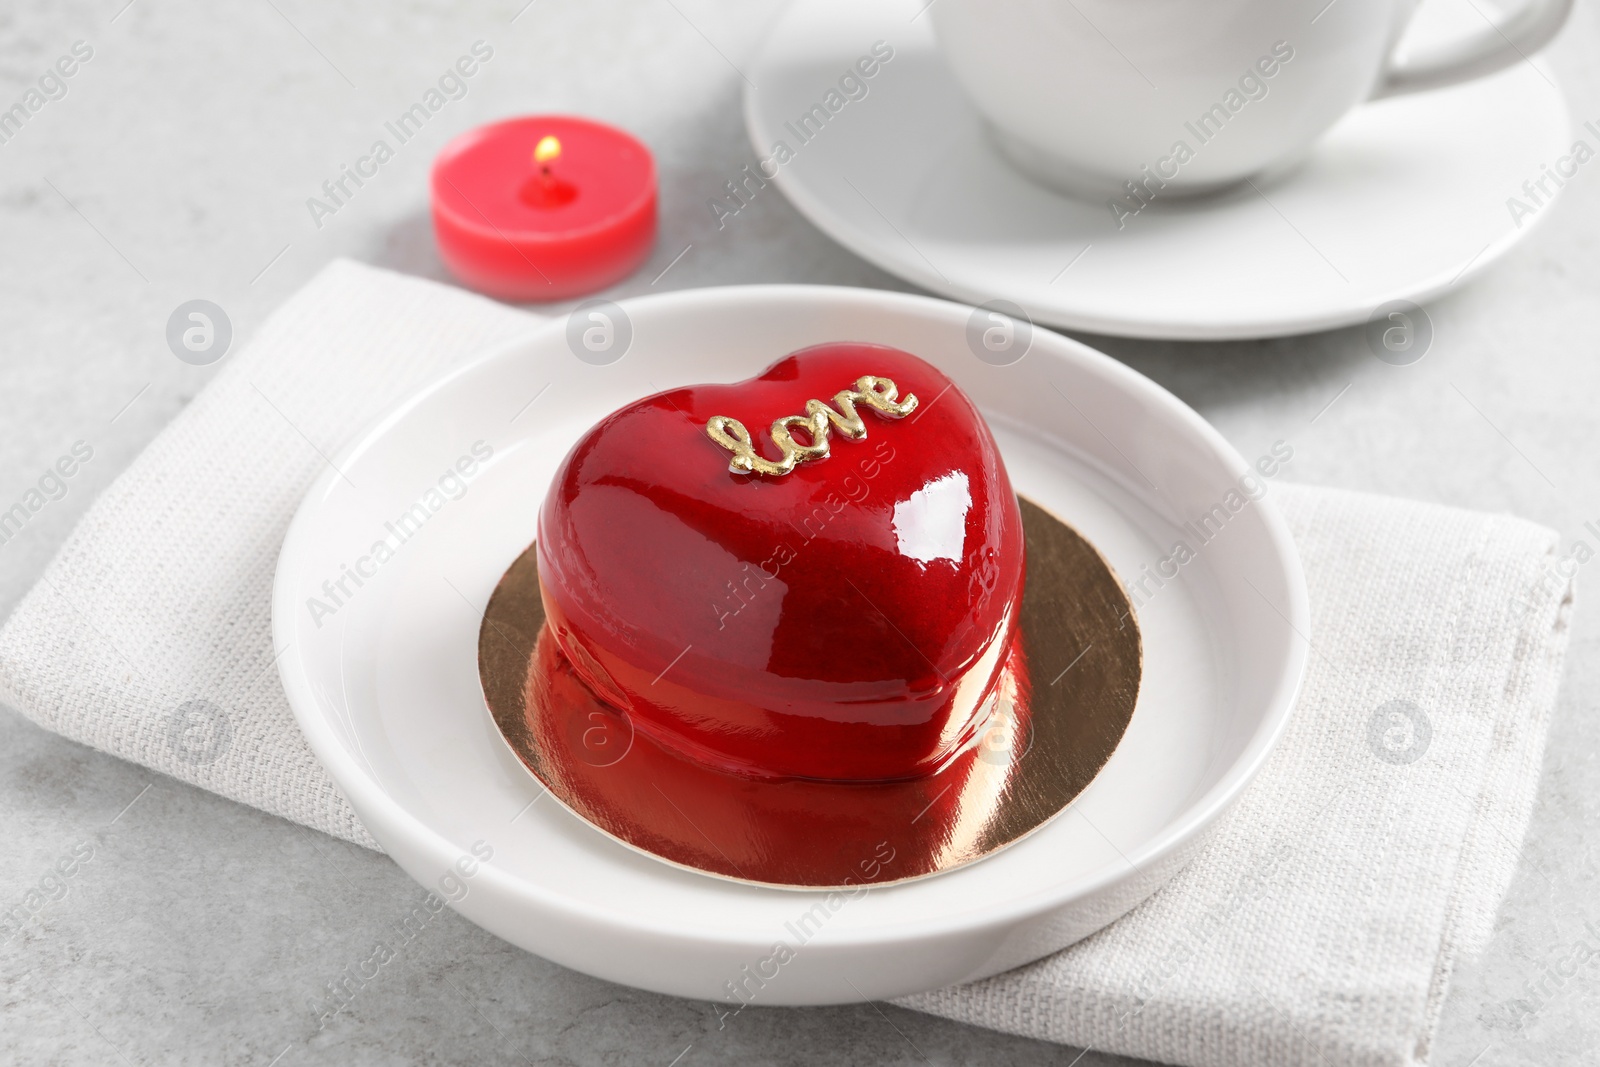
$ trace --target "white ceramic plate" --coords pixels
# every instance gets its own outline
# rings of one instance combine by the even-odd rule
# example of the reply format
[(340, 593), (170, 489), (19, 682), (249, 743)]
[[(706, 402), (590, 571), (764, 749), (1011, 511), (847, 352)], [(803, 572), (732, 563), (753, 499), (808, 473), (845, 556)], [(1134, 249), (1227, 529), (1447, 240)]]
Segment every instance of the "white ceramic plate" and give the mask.
[[(1023, 842), (965, 869), (848, 898), (751, 886), (688, 872), (622, 847), (559, 807), (518, 763), (490, 720), (475, 670), (480, 611), (504, 570), (534, 537), (536, 511), (560, 458), (588, 427), (611, 410), (659, 388), (745, 378), (798, 347), (844, 338), (899, 346), (929, 359), (966, 389), (991, 421), (1017, 490), (1076, 525), (1126, 578), (1158, 564), (1189, 523), (1225, 500), (1247, 466), (1205, 421), (1151, 381), (1079, 343), (1039, 329), (1021, 361), (1001, 368), (980, 361), (968, 347), (970, 308), (926, 298), (855, 289), (760, 286), (676, 292), (624, 303), (632, 344), (620, 361), (600, 367), (574, 358), (566, 320), (556, 320), (428, 388), (361, 434), (311, 490), (285, 537), (274, 590), (274, 632), (284, 686), (304, 733), (372, 833), (405, 870), (483, 927), (532, 952), (600, 977), (678, 995), (726, 1001), (725, 984), (762, 965), (780, 940), (796, 951), (758, 991), (759, 1004), (804, 1004), (891, 997), (996, 973), (1061, 948), (1123, 914), (1176, 872), (1261, 764), (1284, 726), (1304, 667), (1309, 616), (1303, 578), (1288, 532), (1267, 497), (1244, 507), (1163, 587), (1139, 598), (1146, 653), (1143, 689), (1127, 735), (1101, 774), (1065, 813)], [(363, 572), (332, 615), (308, 608), (349, 567)], [(403, 543), (392, 531), (420, 504)], [(375, 563), (373, 545), (387, 539), (393, 557)]]
[[(746, 128), (758, 158), (769, 158), (780, 140), (796, 154), (777, 170), (776, 183), (804, 215), (838, 242), (881, 268), (935, 292), (976, 304), (999, 298), (1016, 302), (1037, 322), (1113, 335), (1187, 339), (1245, 338), (1299, 333), (1364, 322), (1384, 303), (1401, 299), (1422, 304), (1483, 270), (1552, 212), (1548, 202), (1530, 217), (1513, 218), (1506, 201), (1568, 152), (1573, 139), (1562, 94), (1530, 62), (1458, 88), (1390, 99), (1355, 109), (1321, 141), (1305, 164), (1279, 179), (1211, 198), (1153, 203), (1119, 229), (1105, 201), (1078, 201), (1049, 191), (1024, 178), (1000, 157), (935, 47), (924, 0), (796, 0), (776, 24), (752, 69), (745, 97)], [(787, 126), (821, 101), (850, 65), (882, 39), (895, 55), (869, 82), (866, 97), (848, 103), (804, 145)], [(1441, 35), (1482, 25), (1482, 18), (1466, 0), (1452, 0), (1430, 18)]]

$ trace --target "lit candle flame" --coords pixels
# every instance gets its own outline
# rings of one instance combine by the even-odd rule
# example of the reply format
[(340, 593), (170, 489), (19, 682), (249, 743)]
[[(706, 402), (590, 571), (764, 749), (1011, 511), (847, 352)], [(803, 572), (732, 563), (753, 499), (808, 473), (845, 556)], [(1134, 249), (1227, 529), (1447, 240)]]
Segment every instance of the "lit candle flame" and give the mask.
[(552, 135), (546, 135), (537, 143), (533, 155), (534, 162), (539, 165), (542, 170), (548, 171), (548, 165), (561, 155), (562, 149), (561, 143), (558, 138)]

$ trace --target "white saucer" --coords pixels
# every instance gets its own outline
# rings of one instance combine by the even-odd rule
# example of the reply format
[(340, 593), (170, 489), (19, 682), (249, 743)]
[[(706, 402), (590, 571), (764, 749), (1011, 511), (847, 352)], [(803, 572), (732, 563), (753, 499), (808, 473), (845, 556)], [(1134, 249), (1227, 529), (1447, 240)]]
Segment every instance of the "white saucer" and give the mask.
[[(374, 836), (405, 870), (483, 927), (530, 951), (600, 977), (677, 995), (724, 1001), (745, 967), (774, 969), (755, 998), (759, 1004), (827, 1003), (896, 996), (995, 973), (1057, 950), (1122, 915), (1177, 871), (1265, 759), (1287, 719), (1305, 663), (1309, 607), (1297, 555), (1270, 497), (1244, 507), (1162, 587), (1138, 598), (1146, 658), (1143, 689), (1127, 733), (1104, 770), (1062, 815), (1007, 851), (947, 874), (846, 897), (752, 886), (693, 873), (631, 851), (574, 817), (543, 792), (502, 739), (485, 705), (476, 670), (480, 612), (505, 569), (532, 540), (538, 507), (555, 468), (572, 443), (605, 413), (661, 387), (746, 378), (794, 348), (850, 338), (900, 346), (931, 360), (967, 390), (992, 422), (1016, 490), (1074, 524), (1124, 576), (1138, 577), (1193, 534), (1180, 528), (1223, 503), (1247, 466), (1211, 427), (1161, 387), (1080, 343), (1037, 329), (1021, 361), (1002, 367), (978, 360), (968, 342), (972, 309), (934, 299), (866, 290), (762, 286), (672, 292), (625, 303), (632, 343), (621, 360), (602, 366), (576, 358), (567, 320), (556, 320), (423, 391), (360, 435), (309, 493), (286, 535), (275, 580), (274, 633), (285, 688), (302, 730)], [(314, 620), (307, 603), (349, 567), (361, 570), (363, 583), (336, 611)], [(389, 528), (421, 501), (429, 514), (402, 544)], [(782, 966), (768, 962), (780, 940), (796, 951)], [(370, 560), (380, 540), (395, 553), (380, 565)]]
[[(1562, 94), (1529, 62), (1458, 88), (1391, 99), (1357, 108), (1324, 138), (1303, 165), (1274, 181), (1195, 201), (1156, 201), (1118, 229), (1107, 203), (1072, 200), (1024, 179), (1001, 158), (934, 46), (925, 0), (796, 0), (776, 23), (752, 69), (745, 97), (746, 128), (759, 159), (767, 159), (780, 140), (796, 153), (777, 173), (776, 183), (808, 219), (859, 256), (924, 288), (975, 304), (999, 298), (1013, 301), (1040, 323), (1106, 334), (1179, 339), (1244, 338), (1298, 333), (1360, 323), (1390, 300), (1425, 302), (1487, 267), (1550, 213), (1549, 203), (1517, 227), (1506, 202), (1572, 146), (1568, 115)], [(865, 98), (849, 102), (804, 145), (786, 127), (821, 101), (846, 69), (881, 39), (895, 54), (869, 82)]]

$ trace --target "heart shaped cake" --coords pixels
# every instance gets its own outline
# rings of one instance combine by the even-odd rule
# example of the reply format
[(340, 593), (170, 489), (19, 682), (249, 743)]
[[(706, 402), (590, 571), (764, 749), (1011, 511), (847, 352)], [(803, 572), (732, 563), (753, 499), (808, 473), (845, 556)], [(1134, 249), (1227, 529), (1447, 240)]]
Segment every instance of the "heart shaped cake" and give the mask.
[(936, 368), (905, 351), (866, 343), (833, 343), (792, 353), (747, 382), (682, 388), (645, 398), (610, 415), (585, 434), (563, 461), (540, 513), (536, 562), (549, 633), (581, 682), (664, 748), (742, 777), (867, 782), (916, 778), (933, 773), (971, 743), (1012, 642), (1023, 588), (1024, 544), (1019, 507), (991, 433), (971, 401)]

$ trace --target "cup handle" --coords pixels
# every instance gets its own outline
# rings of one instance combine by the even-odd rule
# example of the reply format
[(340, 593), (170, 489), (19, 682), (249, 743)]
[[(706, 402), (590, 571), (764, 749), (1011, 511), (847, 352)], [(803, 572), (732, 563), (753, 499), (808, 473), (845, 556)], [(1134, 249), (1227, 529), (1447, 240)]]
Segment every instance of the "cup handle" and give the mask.
[(1443, 87), (1491, 74), (1530, 56), (1549, 42), (1563, 26), (1573, 5), (1573, 0), (1530, 0), (1502, 24), (1489, 26), (1460, 40), (1432, 49), (1412, 61), (1401, 64), (1392, 64), (1371, 99)]

